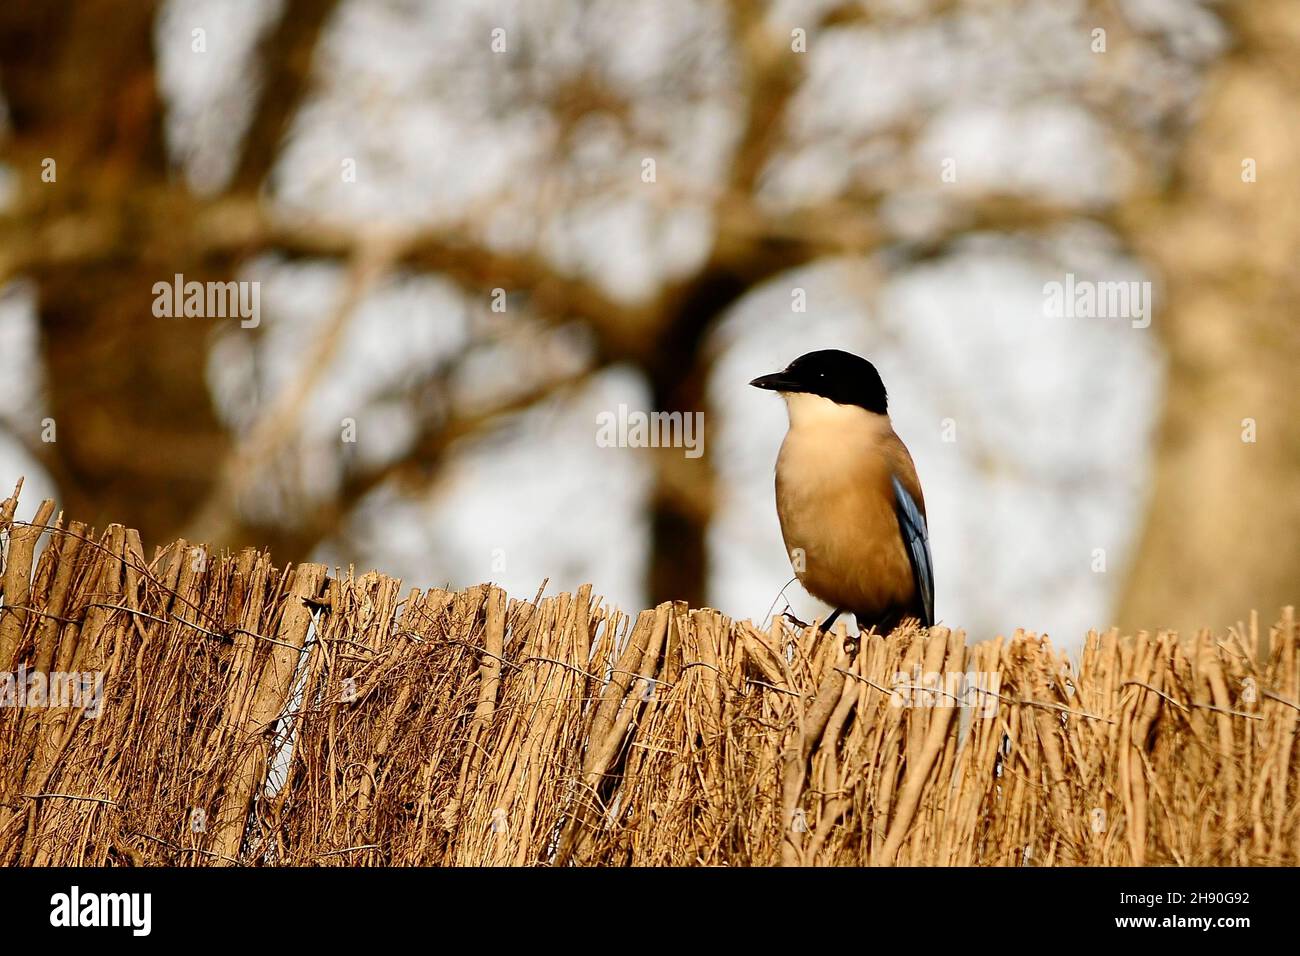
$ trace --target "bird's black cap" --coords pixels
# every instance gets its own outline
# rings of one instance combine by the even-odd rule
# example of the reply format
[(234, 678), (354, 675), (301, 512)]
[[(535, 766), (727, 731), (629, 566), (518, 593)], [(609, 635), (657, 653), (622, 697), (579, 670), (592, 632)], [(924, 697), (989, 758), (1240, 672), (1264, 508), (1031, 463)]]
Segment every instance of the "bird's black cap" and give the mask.
[(759, 377), (750, 382), (753, 387), (788, 393), (807, 393), (821, 396), (839, 404), (857, 406), (878, 414), (887, 414), (887, 393), (876, 368), (868, 360), (841, 350), (830, 349), (807, 353), (796, 359), (783, 371)]

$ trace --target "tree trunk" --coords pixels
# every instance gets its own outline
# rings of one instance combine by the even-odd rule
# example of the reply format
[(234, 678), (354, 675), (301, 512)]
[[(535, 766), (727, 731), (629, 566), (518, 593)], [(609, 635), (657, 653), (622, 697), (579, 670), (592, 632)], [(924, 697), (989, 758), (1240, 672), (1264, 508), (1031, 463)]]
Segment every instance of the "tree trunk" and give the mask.
[[(1283, 605), (1300, 602), (1300, 330), (1296, 304), (1300, 299), (1300, 132), (1295, 105), (1300, 99), (1300, 1), (1279, 0), (1266, 4), (1241, 4), (1225, 10), (1239, 43), (1209, 74), (1198, 125), (1190, 132), (1172, 189), (1155, 210), (1136, 210), (1131, 227), (1140, 253), (1162, 270), (1166, 295), (1152, 322), (1166, 338), (1170, 369), (1147, 521), (1120, 606), (1119, 625), (1134, 628), (1225, 626), (1258, 609), (1267, 620)], [(1258, 181), (1242, 179), (1253, 159)]]

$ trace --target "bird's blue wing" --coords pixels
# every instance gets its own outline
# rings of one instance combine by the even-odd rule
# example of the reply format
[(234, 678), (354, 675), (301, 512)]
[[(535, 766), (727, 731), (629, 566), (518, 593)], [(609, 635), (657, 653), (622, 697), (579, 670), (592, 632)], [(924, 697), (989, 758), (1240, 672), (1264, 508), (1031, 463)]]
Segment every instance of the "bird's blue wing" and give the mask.
[(928, 627), (934, 624), (933, 599), (933, 567), (926, 522), (915, 501), (896, 476), (891, 476), (895, 497), (895, 509), (900, 529), (912, 568), (914, 581), (922, 606), (923, 618), (921, 623)]

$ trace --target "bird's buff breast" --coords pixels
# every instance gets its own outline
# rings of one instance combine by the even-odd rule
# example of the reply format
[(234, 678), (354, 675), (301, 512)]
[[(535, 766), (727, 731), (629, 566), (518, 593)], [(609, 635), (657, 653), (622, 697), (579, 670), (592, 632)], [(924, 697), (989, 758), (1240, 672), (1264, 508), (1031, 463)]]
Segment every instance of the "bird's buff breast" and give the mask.
[(783, 443), (776, 469), (776, 497), (783, 538), (798, 579), (808, 592), (824, 602), (871, 618), (909, 602), (914, 588), (910, 564), (899, 533), (889, 478), (890, 464), (869, 444), (849, 442), (838, 436), (791, 430)]

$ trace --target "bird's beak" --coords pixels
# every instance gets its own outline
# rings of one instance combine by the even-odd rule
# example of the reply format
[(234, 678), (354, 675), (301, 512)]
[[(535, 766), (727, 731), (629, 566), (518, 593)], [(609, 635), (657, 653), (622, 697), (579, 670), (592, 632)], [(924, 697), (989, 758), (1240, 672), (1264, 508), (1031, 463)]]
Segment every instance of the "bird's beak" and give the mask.
[(783, 371), (756, 378), (749, 383), (752, 387), (780, 392), (797, 391), (797, 383)]

